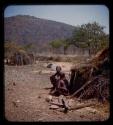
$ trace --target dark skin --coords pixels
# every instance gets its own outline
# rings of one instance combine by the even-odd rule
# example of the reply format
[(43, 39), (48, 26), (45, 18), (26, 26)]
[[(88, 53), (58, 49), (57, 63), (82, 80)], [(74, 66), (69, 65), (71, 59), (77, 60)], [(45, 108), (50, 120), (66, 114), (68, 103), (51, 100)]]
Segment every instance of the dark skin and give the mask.
[(53, 88), (50, 93), (53, 94), (54, 92), (57, 96), (58, 95), (62, 94), (67, 95), (68, 91), (68, 82), (66, 78), (64, 73), (61, 72), (61, 67), (57, 67), (56, 69), (56, 73), (50, 77), (51, 83), (53, 84)]
[(69, 94), (68, 87), (68, 82), (65, 76), (65, 74), (62, 74), (61, 78), (58, 83), (58, 90), (60, 94), (67, 95)]
[(53, 86), (53, 90), (56, 86), (56, 84), (59, 79), (60, 79), (61, 73), (61, 67), (56, 67), (56, 73), (50, 77), (50, 80)]

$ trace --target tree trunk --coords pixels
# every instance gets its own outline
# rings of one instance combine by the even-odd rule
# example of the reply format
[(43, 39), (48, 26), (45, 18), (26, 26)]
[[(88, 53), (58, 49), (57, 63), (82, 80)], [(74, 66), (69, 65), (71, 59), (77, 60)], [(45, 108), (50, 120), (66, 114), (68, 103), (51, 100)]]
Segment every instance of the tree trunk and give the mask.
[(68, 54), (66, 52), (67, 48), (64, 47), (64, 55)]
[(89, 56), (91, 56), (91, 50), (90, 43), (88, 43), (88, 48)]
[(55, 53), (54, 50), (54, 48), (52, 48), (53, 55)]
[(88, 51), (89, 51), (89, 56), (91, 56), (91, 52), (90, 47)]

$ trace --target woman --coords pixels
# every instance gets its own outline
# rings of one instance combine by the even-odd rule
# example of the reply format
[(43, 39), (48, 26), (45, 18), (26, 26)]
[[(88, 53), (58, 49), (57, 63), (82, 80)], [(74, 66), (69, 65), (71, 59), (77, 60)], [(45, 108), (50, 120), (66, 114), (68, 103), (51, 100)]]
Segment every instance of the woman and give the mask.
[(66, 78), (64, 73), (60, 71), (62, 70), (60, 66), (57, 66), (56, 69), (56, 73), (50, 77), (50, 80), (53, 86), (52, 90), (51, 90), (50, 94), (58, 95), (62, 95), (60, 94), (64, 95), (68, 95), (69, 91), (68, 93), (68, 80)]

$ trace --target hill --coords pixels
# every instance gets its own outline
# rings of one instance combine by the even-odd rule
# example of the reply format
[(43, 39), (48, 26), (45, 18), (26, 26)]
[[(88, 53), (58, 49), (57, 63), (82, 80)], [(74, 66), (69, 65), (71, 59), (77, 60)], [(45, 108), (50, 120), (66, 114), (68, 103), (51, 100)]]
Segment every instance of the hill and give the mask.
[(5, 36), (5, 41), (12, 41), (16, 42), (20, 44), (25, 44), (32, 43), (38, 45), (42, 45), (42, 41), (43, 43), (43, 44), (47, 45), (48, 43), (49, 42), (56, 39), (60, 39), (67, 38), (71, 36), (73, 31), (75, 28), (76, 27), (63, 23), (54, 21), (38, 18), (32, 16), (24, 15), (16, 15), (18, 16), (7, 17), (6, 16), (4, 20)]

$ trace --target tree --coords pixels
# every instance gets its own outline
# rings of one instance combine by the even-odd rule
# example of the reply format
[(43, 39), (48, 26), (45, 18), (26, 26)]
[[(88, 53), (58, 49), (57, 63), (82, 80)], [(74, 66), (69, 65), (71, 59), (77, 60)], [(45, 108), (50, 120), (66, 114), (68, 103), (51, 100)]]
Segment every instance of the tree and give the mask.
[(54, 49), (60, 49), (58, 48), (63, 47), (63, 51), (65, 56), (67, 50), (70, 45), (70, 39), (62, 39), (60, 40), (56, 40), (49, 43), (52, 47)]
[(8, 57), (12, 56), (14, 53), (18, 51), (23, 49), (23, 47), (15, 42), (11, 41), (5, 41), (4, 47), (5, 51), (5, 56)]
[(55, 41), (51, 41), (49, 44), (52, 46), (53, 50), (55, 49), (59, 49), (62, 45), (62, 44), (61, 40), (53, 40)]
[(29, 43), (23, 46), (24, 51), (25, 49), (26, 51), (31, 53), (32, 52), (36, 52), (36, 45), (33, 44), (33, 43)]
[(84, 24), (78, 27), (76, 31), (76, 32), (73, 33), (72, 41), (71, 43), (76, 46), (82, 48), (87, 48), (89, 51), (89, 55), (91, 55), (91, 53), (96, 53), (100, 48), (101, 50), (102, 45), (107, 45), (109, 41), (108, 37), (104, 32), (103, 30), (105, 27), (99, 25), (99, 24), (95, 22), (93, 23)]
[(70, 45), (70, 39), (64, 39), (66, 40), (62, 40), (62, 44), (64, 51), (64, 55), (65, 55), (67, 50)]

